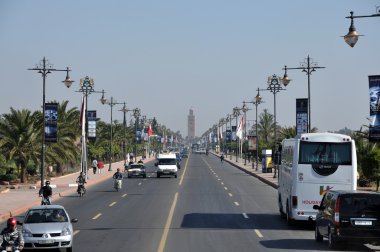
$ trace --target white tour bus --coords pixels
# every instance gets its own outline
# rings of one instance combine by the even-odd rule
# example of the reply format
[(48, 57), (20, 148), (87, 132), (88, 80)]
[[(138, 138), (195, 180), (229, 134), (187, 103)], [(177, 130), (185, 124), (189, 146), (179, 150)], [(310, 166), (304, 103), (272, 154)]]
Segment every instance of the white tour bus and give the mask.
[(356, 190), (357, 186), (357, 162), (355, 142), (350, 136), (340, 134), (328, 133), (305, 133), (296, 136), (296, 138), (288, 139), (284, 139), (279, 149), (281, 153), (279, 162), (278, 193), (278, 198), (279, 210), (281, 214), (287, 221), (290, 225), (295, 220), (315, 220), (317, 210), (313, 210), (313, 205), (318, 205), (326, 191), (330, 189), (341, 190)]

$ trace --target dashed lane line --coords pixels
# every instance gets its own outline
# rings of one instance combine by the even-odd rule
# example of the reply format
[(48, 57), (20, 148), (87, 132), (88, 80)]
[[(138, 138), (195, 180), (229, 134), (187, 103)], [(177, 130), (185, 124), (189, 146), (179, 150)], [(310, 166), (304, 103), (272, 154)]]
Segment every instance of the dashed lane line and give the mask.
[(239, 203), (235, 201), (234, 204), (237, 206), (239, 206)]
[(127, 196), (127, 194), (123, 194), (122, 196), (123, 198)]
[(73, 232), (73, 236), (74, 236), (80, 232), (80, 230), (76, 230)]
[(228, 194), (231, 198), (233, 196), (232, 193), (228, 193)]
[(246, 213), (242, 213), (242, 214), (245, 219), (249, 219), (249, 217)]
[(109, 204), (109, 207), (115, 206), (114, 205), (118, 202), (111, 202), (113, 203)]
[(254, 230), (257, 235), (259, 238), (263, 238), (263, 236), (259, 230), (257, 229)]
[(99, 218), (102, 214), (100, 213), (96, 215), (91, 219), (95, 220)]

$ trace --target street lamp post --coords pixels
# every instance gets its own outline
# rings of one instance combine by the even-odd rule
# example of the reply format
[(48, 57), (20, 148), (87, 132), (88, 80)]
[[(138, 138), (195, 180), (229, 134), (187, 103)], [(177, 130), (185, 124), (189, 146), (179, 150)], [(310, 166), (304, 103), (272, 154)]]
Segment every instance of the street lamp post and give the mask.
[(220, 138), (221, 148), (221, 153), (224, 153), (225, 152), (224, 147), (223, 132), (223, 127), (225, 120), (226, 119), (222, 118), (219, 121), (219, 127), (221, 126)]
[[(243, 105), (241, 110), (243, 111), (244, 115), (244, 138), (242, 147), (243, 146), (244, 146), (246, 142), (247, 138), (246, 127), (246, 123), (247, 119), (246, 116), (246, 112), (249, 110), (247, 106), (246, 105), (245, 101), (243, 101)], [(247, 146), (245, 146), (244, 151), (244, 165), (246, 165), (247, 153)]]
[(321, 67), (308, 56), (310, 55), (308, 55), (304, 62), (300, 63), (300, 67), (293, 68), (289, 68), (286, 66), (282, 69), (286, 71), (285, 72), (282, 81), (285, 87), (292, 80), (290, 79), (289, 79), (287, 74), (287, 70), (290, 70), (299, 69), (306, 73), (308, 77), (308, 125), (307, 129), (308, 129), (307, 133), (311, 132), (311, 100), (310, 81), (310, 75), (317, 69), (322, 69), (326, 67)]
[(110, 148), (109, 150), (110, 154), (109, 167), (108, 171), (112, 171), (112, 165), (113, 155), (112, 151), (113, 133), (113, 106), (116, 105), (121, 104), (125, 104), (116, 102), (112, 96), (111, 97), (109, 102), (104, 96), (104, 90), (102, 96), (101, 101), (103, 105), (105, 104), (109, 105), (111, 110), (110, 119)]
[(137, 162), (137, 127), (139, 116), (141, 115), (140, 110), (139, 108), (135, 108), (134, 110), (133, 108), (133, 115), (135, 119), (135, 143), (134, 150), (135, 162)]
[(126, 113), (132, 110), (127, 109), (126, 104), (124, 101), (123, 108), (119, 110), (119, 111), (123, 112), (123, 128), (124, 132), (123, 147), (124, 166), (125, 167), (127, 166), (126, 159)]
[(80, 79), (80, 88), (77, 92), (81, 92), (85, 97), (84, 116), (85, 120), (84, 127), (85, 127), (82, 133), (82, 139), (82, 147), (81, 170), (85, 175), (86, 179), (87, 177), (87, 164), (88, 156), (87, 158), (88, 153), (87, 149), (88, 129), (88, 117), (87, 113), (88, 109), (88, 95), (92, 93), (102, 93), (104, 92), (96, 91), (94, 89), (94, 80), (92, 79), (87, 76), (84, 78)]
[(230, 145), (229, 143), (230, 160), (232, 160), (232, 151), (231, 147), (232, 139), (232, 116), (233, 116), (232, 114), (228, 114), (227, 117), (230, 124), (230, 132), (229, 141)]
[[(236, 126), (235, 132), (237, 132), (237, 128), (238, 124), (237, 123), (237, 119), (240, 114), (240, 108), (238, 107), (234, 107), (233, 110), (233, 115), (235, 118), (236, 124), (235, 128)], [(236, 135), (235, 143), (236, 147), (235, 145), (236, 162), (238, 162), (238, 139)]]
[(259, 92), (259, 88), (257, 88), (257, 94), (253, 103), (255, 105), (256, 111), (256, 171), (258, 171), (258, 159), (259, 145), (258, 128), (258, 105), (262, 103), (262, 97), (261, 97)]
[(53, 68), (52, 64), (44, 57), (40, 63), (33, 68), (27, 69), (30, 70), (37, 71), (42, 74), (43, 80), (43, 89), (42, 112), (43, 124), (42, 137), (41, 154), (40, 161), (41, 165), (40, 169), (41, 177), (41, 188), (43, 187), (44, 183), (44, 170), (45, 150), (45, 98), (46, 80), (47, 74), (49, 74), (54, 71), (65, 71), (66, 73), (66, 77), (64, 81), (62, 81), (68, 88), (71, 86), (74, 81), (70, 79), (69, 74), (70, 70), (68, 66), (65, 70), (57, 69)]
[[(274, 151), (276, 151), (277, 141), (277, 130), (276, 111), (276, 94), (282, 90), (286, 90), (281, 86), (281, 82), (285, 87), (290, 83), (282, 78), (281, 78), (274, 74), (274, 75), (268, 77), (268, 81), (267, 82), (268, 86), (266, 90), (272, 92), (274, 96)], [(276, 173), (277, 170), (275, 166), (275, 169), (273, 178), (277, 178)]]
[(258, 135), (258, 105), (262, 103), (263, 103), (262, 98), (259, 93), (260, 89), (258, 88), (257, 88), (257, 94), (254, 101), (248, 102), (246, 103), (253, 103), (251, 104), (255, 105), (256, 113), (256, 121), (255, 126), (256, 130), (256, 171), (258, 171), (258, 153), (259, 149), (258, 140), (259, 140)]
[(361, 35), (359, 35), (354, 26), (354, 19), (357, 18), (376, 17), (380, 17), (380, 7), (377, 7), (376, 12), (378, 13), (370, 15), (354, 16), (353, 14), (355, 13), (352, 11), (350, 12), (350, 16), (345, 17), (351, 19), (351, 24), (349, 28), (349, 32), (344, 36), (343, 36), (345, 41), (350, 47), (354, 47), (357, 42), (359, 38), (359, 36), (363, 36)]

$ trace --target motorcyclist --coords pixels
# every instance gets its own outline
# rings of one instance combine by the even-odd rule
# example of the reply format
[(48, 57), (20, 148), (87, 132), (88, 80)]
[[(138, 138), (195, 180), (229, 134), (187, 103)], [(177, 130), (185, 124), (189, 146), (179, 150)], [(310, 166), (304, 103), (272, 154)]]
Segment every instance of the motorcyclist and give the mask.
[(220, 157), (221, 161), (222, 163), (224, 159), (224, 154), (222, 153)]
[(86, 180), (85, 176), (82, 171), (81, 173), (80, 171), (80, 175), (77, 177), (76, 182), (78, 185), (77, 190), (78, 194), (80, 192), (80, 188), (82, 187), (85, 194), (86, 190), (84, 184), (87, 183)]
[[(115, 187), (116, 189), (120, 189), (122, 185), (122, 180), (123, 176), (122, 173), (121, 173), (119, 168), (116, 169), (118, 170), (114, 173), (113, 178), (114, 180), (115, 178)], [(117, 188), (117, 183), (119, 183), (119, 188)]]
[(21, 232), (17, 228), (17, 220), (14, 218), (9, 218), (7, 221), (7, 227), (2, 230), (0, 234), (0, 241), (1, 251), (5, 250), (7, 246), (10, 246), (14, 247), (14, 252), (18, 252), (22, 250), (24, 246), (24, 240)]
[[(50, 181), (46, 181), (44, 186), (39, 190), (39, 196), (44, 198), (44, 200), (45, 198), (48, 205), (52, 204), (51, 203), (50, 198), (51, 197), (53, 192), (51, 187), (50, 185)], [(43, 204), (43, 200), (44, 201), (43, 199), (41, 204)]]

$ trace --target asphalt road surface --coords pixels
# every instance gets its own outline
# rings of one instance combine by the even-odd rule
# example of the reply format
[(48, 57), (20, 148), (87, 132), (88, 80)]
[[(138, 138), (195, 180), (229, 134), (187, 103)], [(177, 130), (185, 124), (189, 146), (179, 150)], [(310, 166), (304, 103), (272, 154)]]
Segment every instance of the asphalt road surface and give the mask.
[[(79, 218), (78, 223), (74, 223), (74, 251), (82, 251), (95, 252), (99, 251), (188, 252), (208, 252), (283, 251), (328, 251), (327, 242), (319, 243), (314, 242), (314, 227), (310, 225), (298, 225), (290, 228), (278, 213), (276, 189), (241, 171), (212, 155), (191, 154), (188, 159), (183, 159), (178, 178), (170, 177), (156, 178), (154, 163), (147, 164), (148, 178), (123, 178), (123, 188), (117, 193), (113, 188), (113, 183), (111, 179), (88, 188), (87, 194), (82, 199), (75, 194), (64, 197), (55, 203), (65, 206), (72, 218)], [(367, 248), (359, 246), (348, 246), (351, 251), (368, 250)]]

